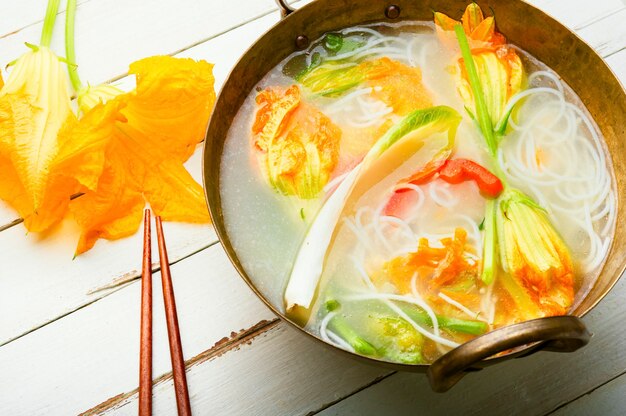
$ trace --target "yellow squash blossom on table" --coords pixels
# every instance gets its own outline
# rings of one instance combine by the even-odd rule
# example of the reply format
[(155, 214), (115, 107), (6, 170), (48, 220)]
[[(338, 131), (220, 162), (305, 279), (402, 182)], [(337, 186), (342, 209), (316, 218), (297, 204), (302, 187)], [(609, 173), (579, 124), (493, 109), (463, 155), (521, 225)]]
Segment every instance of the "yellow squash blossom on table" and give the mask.
[(63, 174), (54, 168), (54, 162), (62, 143), (56, 138), (60, 129), (76, 120), (71, 108), (69, 88), (64, 67), (57, 56), (46, 46), (30, 46), (31, 50), (25, 53), (11, 65), (12, 69), (5, 84), (0, 91), (0, 185), (0, 197), (16, 209), (23, 219), (27, 230), (37, 232), (44, 231), (59, 221), (65, 214), (71, 195), (77, 191), (77, 184), (72, 178), (73, 171), (71, 167)]
[(91, 248), (99, 238), (116, 239), (135, 233), (141, 223), (142, 211), (147, 201), (155, 213), (167, 220), (194, 222), (208, 222), (209, 218), (201, 185), (196, 182), (183, 166), (204, 136), (206, 125), (215, 97), (212, 70), (213, 65), (206, 62), (157, 55), (131, 64), (129, 73), (136, 76), (136, 90), (124, 94), (107, 87), (83, 90), (80, 96), (84, 115), (81, 120), (62, 132), (60, 139), (65, 144), (56, 162), (60, 170), (73, 165), (83, 167), (75, 176), (84, 188), (84, 195), (72, 201), (70, 208), (83, 231), (75, 253), (79, 254)]

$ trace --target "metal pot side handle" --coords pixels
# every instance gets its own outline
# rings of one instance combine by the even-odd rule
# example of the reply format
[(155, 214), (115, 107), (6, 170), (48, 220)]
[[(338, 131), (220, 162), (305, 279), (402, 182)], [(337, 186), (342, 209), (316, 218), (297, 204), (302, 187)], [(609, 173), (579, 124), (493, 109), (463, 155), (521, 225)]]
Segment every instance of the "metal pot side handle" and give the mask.
[(586, 345), (591, 337), (583, 322), (575, 316), (556, 316), (536, 319), (512, 325), (495, 330), (467, 342), (445, 354), (430, 365), (427, 374), (432, 389), (436, 392), (446, 392), (452, 387), (465, 375), (466, 371), (480, 361), (499, 353), (517, 347), (538, 342), (544, 342), (538, 348), (558, 352), (572, 352)]
[(286, 0), (275, 0), (275, 1), (279, 8), (281, 13), (281, 17), (283, 18), (285, 17), (294, 11), (296, 10), (290, 6), (287, 2)]

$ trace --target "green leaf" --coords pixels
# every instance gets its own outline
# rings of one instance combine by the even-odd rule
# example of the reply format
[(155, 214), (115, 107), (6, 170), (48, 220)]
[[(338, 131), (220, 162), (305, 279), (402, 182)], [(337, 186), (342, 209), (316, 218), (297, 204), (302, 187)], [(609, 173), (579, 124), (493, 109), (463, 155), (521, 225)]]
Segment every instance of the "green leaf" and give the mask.
[(496, 217), (497, 201), (490, 199), (488, 199), (486, 203), (486, 212), (484, 220), (483, 218), (484, 230), (483, 257), (481, 279), (486, 285), (491, 284), (494, 280), (496, 268)]
[(330, 61), (308, 69), (302, 74), (298, 76), (297, 81), (308, 88), (311, 92), (318, 95), (331, 97), (340, 95), (363, 82), (365, 79), (365, 71), (356, 63), (350, 67), (346, 67), (346, 62), (338, 61)]

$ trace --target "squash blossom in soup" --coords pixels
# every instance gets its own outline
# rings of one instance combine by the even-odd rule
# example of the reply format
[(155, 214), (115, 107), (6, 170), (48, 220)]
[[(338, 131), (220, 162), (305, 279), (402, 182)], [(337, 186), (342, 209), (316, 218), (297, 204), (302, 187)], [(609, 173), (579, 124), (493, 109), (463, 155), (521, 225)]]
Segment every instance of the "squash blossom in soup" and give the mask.
[[(502, 265), (504, 271), (511, 274), (517, 284), (524, 288), (530, 298), (546, 316), (566, 314), (574, 299), (574, 275), (573, 266), (569, 250), (550, 222), (544, 209), (527, 196), (516, 190), (509, 190), (502, 195), (496, 215)], [(523, 301), (518, 297), (520, 310), (524, 307)]]
[(294, 85), (285, 90), (277, 88), (268, 88), (259, 93), (256, 100), (259, 107), (253, 129), (255, 136), (255, 144), (260, 152), (259, 162), (266, 177), (271, 185), (280, 192), (287, 195), (295, 195), (304, 199), (316, 198), (329, 179), (338, 162), (341, 131), (328, 117), (311, 105), (303, 102), (299, 86)]
[[(471, 2), (459, 21), (437, 12), (433, 22), (376, 23), (342, 29), (312, 41), (308, 50), (293, 53), (267, 74), (241, 108), (225, 141), (220, 188), (225, 223), (239, 260), (261, 293), (288, 317), (331, 345), (365, 356), (405, 364), (429, 364), (455, 347), (491, 330), (525, 320), (568, 313), (590, 291), (610, 245), (616, 209), (610, 162), (580, 99), (552, 71), (524, 51), (510, 44), (497, 29), (495, 20)], [(299, 218), (293, 205), (316, 207)]]

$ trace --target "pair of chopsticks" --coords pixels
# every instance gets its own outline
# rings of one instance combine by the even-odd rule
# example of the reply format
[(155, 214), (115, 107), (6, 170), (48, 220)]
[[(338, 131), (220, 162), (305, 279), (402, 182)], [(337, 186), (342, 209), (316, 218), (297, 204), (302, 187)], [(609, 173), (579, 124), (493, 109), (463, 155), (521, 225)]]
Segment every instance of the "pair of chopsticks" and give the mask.
[[(151, 220), (150, 210), (146, 208), (144, 220), (144, 238), (142, 272), (140, 346), (139, 416), (149, 416), (152, 412), (152, 275), (151, 262)], [(187, 384), (174, 294), (165, 242), (163, 233), (161, 217), (155, 216), (161, 271), (162, 284), (171, 360), (177, 406), (179, 415), (191, 415), (191, 410)]]

